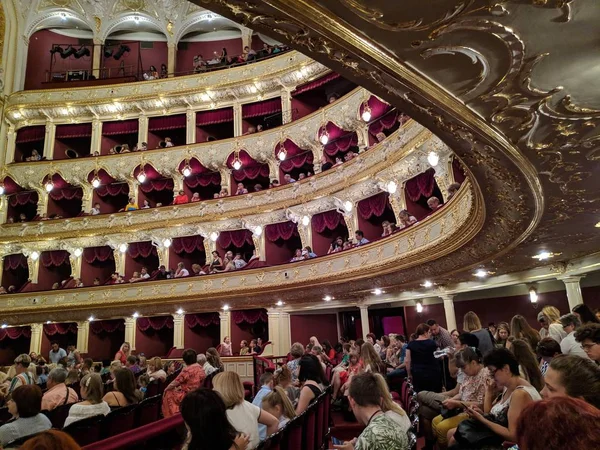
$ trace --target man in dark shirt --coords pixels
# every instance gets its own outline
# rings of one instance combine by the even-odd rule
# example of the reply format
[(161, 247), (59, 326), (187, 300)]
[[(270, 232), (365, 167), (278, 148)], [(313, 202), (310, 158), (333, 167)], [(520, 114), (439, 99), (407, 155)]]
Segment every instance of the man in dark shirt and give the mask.
[(449, 347), (454, 348), (455, 346), (451, 336), (449, 332), (444, 328), (439, 326), (435, 320), (431, 319), (426, 322), (430, 329), (433, 339), (438, 345), (439, 348), (442, 349)]
[(162, 265), (159, 267), (159, 271), (155, 278), (155, 279), (160, 280), (171, 278), (169, 272), (167, 272), (165, 267), (166, 266)]

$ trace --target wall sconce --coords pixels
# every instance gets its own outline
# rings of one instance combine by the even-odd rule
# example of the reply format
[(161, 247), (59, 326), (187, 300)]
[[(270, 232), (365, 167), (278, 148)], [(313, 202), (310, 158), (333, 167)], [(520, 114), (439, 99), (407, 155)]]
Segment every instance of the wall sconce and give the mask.
[(33, 251), (30, 255), (31, 259), (34, 261), (38, 260), (40, 256), (39, 252), (35, 251)]
[(306, 227), (307, 226), (310, 224), (310, 217), (306, 215), (302, 217), (301, 221), (302, 225)]
[(240, 151), (236, 150), (234, 155), (234, 159), (232, 163), (232, 167), (236, 170), (238, 170), (242, 167), (242, 163), (239, 157), (239, 152)]
[(165, 238), (163, 242), (163, 246), (166, 248), (170, 247), (172, 243), (172, 240), (168, 238)]
[(254, 226), (253, 232), (255, 236), (261, 236), (263, 232), (263, 227), (259, 225), (255, 227)]
[(5, 191), (5, 189), (4, 184), (0, 182), (0, 195), (3, 195)]
[(83, 253), (83, 249), (79, 248), (75, 248), (77, 249), (74, 249), (74, 254), (77, 258), (81, 257), (81, 256)]
[(143, 184), (146, 180), (146, 178), (147, 178), (144, 170), (143, 167), (142, 168), (138, 174), (136, 178), (137, 178), (138, 182)]
[(417, 302), (416, 305), (416, 310), (418, 314), (421, 314), (423, 311), (423, 306), (421, 302)]
[(538, 294), (536, 289), (532, 287), (529, 290), (530, 301), (534, 308), (537, 307), (538, 298)]
[(121, 245), (120, 243), (119, 250), (121, 253), (125, 253), (127, 251), (128, 245), (126, 243), (122, 243)]
[(427, 159), (428, 159), (429, 164), (433, 167), (437, 166), (437, 165), (439, 161), (439, 156), (435, 151), (431, 151), (428, 155)]
[(214, 231), (210, 233), (209, 238), (212, 240), (210, 241), (216, 242), (219, 236), (219, 233), (215, 231)]
[(53, 190), (54, 186), (53, 182), (50, 180), (48, 180), (45, 184), (45, 189), (47, 192), (51, 192)]
[(183, 169), (182, 168), (182, 173), (184, 177), (188, 177), (192, 174), (192, 170), (189, 164), (189, 162), (190, 161), (186, 160), (186, 163)]
[(368, 100), (363, 103), (363, 111), (361, 116), (364, 122), (370, 122), (371, 118), (372, 118), (371, 109), (368, 104)]
[(387, 183), (386, 188), (389, 194), (393, 194), (396, 193), (397, 189), (397, 183), (393, 181), (391, 181)]
[(326, 126), (322, 126), (320, 131), (320, 135), (319, 139), (322, 144), (325, 145), (329, 142), (329, 134), (326, 128)]
[(101, 181), (97, 174), (97, 172), (91, 182), (93, 188), (97, 188), (101, 185)]
[(280, 161), (284, 161), (286, 159), (287, 153), (287, 152), (282, 142), (279, 145), (279, 150), (277, 156)]

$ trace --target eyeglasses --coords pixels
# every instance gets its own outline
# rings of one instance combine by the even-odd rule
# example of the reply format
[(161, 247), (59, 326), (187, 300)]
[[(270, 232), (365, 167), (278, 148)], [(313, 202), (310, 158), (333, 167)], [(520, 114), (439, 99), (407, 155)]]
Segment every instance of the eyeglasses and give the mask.
[(501, 369), (499, 368), (495, 368), (493, 369), (488, 367), (488, 371), (489, 371), (491, 377), (494, 377), (496, 373)]
[(600, 345), (597, 343), (592, 343), (590, 344), (581, 344), (581, 348), (585, 351), (589, 350), (595, 346), (596, 345)]

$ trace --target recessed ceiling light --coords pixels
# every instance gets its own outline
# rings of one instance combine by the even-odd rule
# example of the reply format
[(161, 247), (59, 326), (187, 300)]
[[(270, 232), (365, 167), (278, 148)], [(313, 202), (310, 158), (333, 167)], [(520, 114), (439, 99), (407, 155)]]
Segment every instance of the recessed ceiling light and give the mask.
[(429, 288), (433, 286), (433, 283), (431, 281), (427, 280), (422, 284), (421, 285), (422, 287)]
[(175, 312), (179, 315), (182, 315), (184, 312), (185, 311), (181, 308), (180, 308)]
[(278, 306), (283, 306), (284, 302), (281, 300), (280, 300), (275, 304)]
[(559, 255), (562, 253), (556, 253), (544, 251), (539, 253), (536, 255), (532, 256), (533, 259), (537, 259), (540, 261), (546, 260)]
[(385, 292), (379, 288), (377, 288), (372, 291), (372, 293), (375, 295), (380, 295)]
[(139, 313), (138, 312), (134, 312), (132, 316), (133, 318), (137, 319), (139, 317)]
[(225, 306), (224, 304), (222, 308), (224, 311), (228, 311), (229, 309), (229, 305), (225, 304)]
[(95, 319), (93, 315), (89, 317), (88, 320), (90, 322), (94, 321)]
[(479, 278), (484, 278), (488, 276), (488, 272), (482, 269), (478, 269), (473, 275)]
[(332, 296), (328, 295), (327, 295), (322, 299), (327, 302), (328, 302), (332, 300), (333, 298)]
[(600, 222), (597, 222), (595, 225), (596, 228), (600, 228)]
[(50, 324), (51, 322), (49, 319), (46, 323), (46, 324)]

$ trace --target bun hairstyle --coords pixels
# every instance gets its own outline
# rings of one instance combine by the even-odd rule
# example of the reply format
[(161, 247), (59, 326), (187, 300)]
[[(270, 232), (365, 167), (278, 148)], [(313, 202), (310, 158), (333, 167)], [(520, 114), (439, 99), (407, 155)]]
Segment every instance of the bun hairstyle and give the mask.
[(462, 368), (474, 361), (478, 363), (482, 363), (483, 357), (480, 351), (475, 347), (466, 347), (455, 353), (456, 365), (458, 368)]

